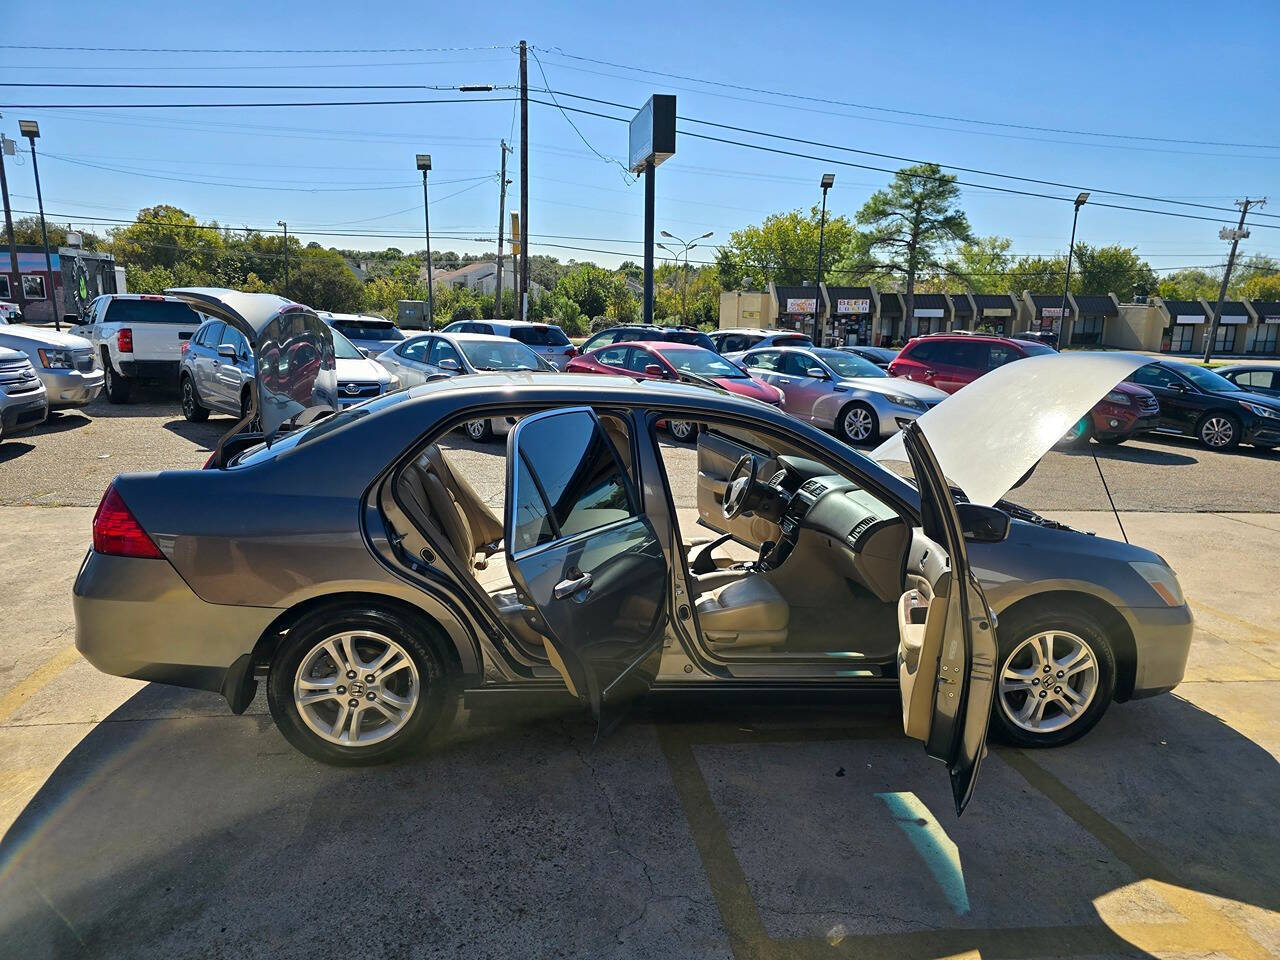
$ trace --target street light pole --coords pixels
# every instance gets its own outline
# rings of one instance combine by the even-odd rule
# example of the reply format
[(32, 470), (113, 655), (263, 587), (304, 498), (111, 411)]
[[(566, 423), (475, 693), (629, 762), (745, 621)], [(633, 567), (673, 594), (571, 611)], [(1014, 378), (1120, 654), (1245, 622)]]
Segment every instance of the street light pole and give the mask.
[(1266, 198), (1251, 200), (1247, 197), (1235, 203), (1242, 209), (1237, 229), (1232, 230), (1224, 227), (1220, 232), (1220, 239), (1231, 239), (1232, 243), (1227, 264), (1221, 283), (1205, 345), (1203, 363), (1209, 363), (1220, 321), (1222, 308), (1237, 251), (1239, 240), (1250, 236), (1249, 231), (1244, 226), (1246, 215), (1251, 207), (1265, 205)]
[(825, 226), (825, 214), (828, 191), (834, 183), (834, 174), (829, 173), (823, 175), (820, 182), (822, 193), (822, 209), (820, 221), (820, 237), (818, 254), (817, 277), (815, 287), (815, 298), (813, 341), (818, 346), (822, 345), (820, 333), (820, 311)]
[(42, 236), (46, 262), (46, 272), (48, 287), (46, 294), (53, 313), (56, 330), (61, 331), (61, 319), (56, 300), (56, 284), (52, 269), (51, 257), (43, 208), (41, 187), (39, 177), (35, 141), (40, 136), (37, 121), (19, 121), (20, 133), (29, 139)]
[[(684, 266), (682, 280), (682, 322), (688, 324), (687, 303), (687, 292), (689, 261), (689, 251), (697, 246), (698, 241), (712, 237), (715, 231), (710, 231), (687, 242), (663, 229), (660, 234), (666, 238), (674, 240), (683, 247)], [(675, 254), (678, 262), (680, 254), (671, 249), (671, 252)], [(664, 249), (670, 249), (662, 244), (657, 244)]]
[(290, 299), (289, 288), (289, 253), (287, 223), (282, 220), (278, 220), (277, 225), (283, 228), (284, 266), (284, 295), (285, 299)]
[[(1074, 204), (1073, 223), (1069, 245), (1063, 294), (1060, 309), (1057, 333), (1061, 340), (1062, 325), (1065, 319), (1075, 235), (1079, 209), (1089, 200), (1090, 192), (1081, 192), (1077, 197)], [(1058, 346), (1064, 346), (1060, 342)]]
[(14, 296), (20, 312), (25, 315), (26, 309), (17, 254), (4, 160), (6, 147), (15, 153), (16, 143), (0, 134), (0, 192), (3, 196), (6, 235), (9, 248), (13, 285), (10, 292)]
[(435, 326), (433, 286), (433, 270), (431, 252), (429, 218), (428, 181), (428, 173), (432, 167), (430, 154), (418, 154), (416, 157), (417, 167), (422, 173), (424, 200), (424, 220), (426, 239), (427, 272), (428, 288), (428, 307), (431, 326)]

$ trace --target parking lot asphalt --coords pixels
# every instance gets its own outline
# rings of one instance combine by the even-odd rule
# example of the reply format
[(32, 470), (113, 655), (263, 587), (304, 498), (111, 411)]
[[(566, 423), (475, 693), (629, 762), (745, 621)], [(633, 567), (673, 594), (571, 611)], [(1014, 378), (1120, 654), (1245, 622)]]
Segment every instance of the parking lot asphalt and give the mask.
[[(86, 425), (24, 439), (33, 449), (0, 461), (7, 501), (80, 506), (0, 506), (0, 957), (401, 957), (406, 956), (544, 957), (1267, 957), (1280, 956), (1280, 844), (1274, 822), (1280, 790), (1280, 598), (1280, 515), (1234, 501), (1244, 471), (1275, 472), (1262, 458), (1211, 454), (1177, 442), (1134, 445), (1191, 462), (1100, 459), (1120, 506), (1140, 494), (1162, 505), (1121, 515), (1130, 540), (1160, 551), (1178, 572), (1198, 620), (1187, 679), (1172, 695), (1115, 706), (1083, 741), (1048, 752), (993, 748), (968, 812), (956, 820), (943, 769), (902, 736), (898, 703), (796, 705), (689, 700), (645, 703), (604, 739), (578, 708), (553, 701), (504, 711), (459, 711), (452, 733), (420, 756), (381, 769), (337, 770), (306, 760), (276, 733), (262, 697), (237, 718), (217, 696), (102, 676), (75, 654), (69, 589), (87, 545), (92, 508), (120, 464), (199, 466), (230, 419), (213, 420), (187, 436), (172, 401), (124, 408), (131, 416), (93, 418), (74, 448), (68, 436)], [(1079, 506), (1079, 489), (1094, 468), (1089, 456), (1051, 454), (1018, 499), (1080, 528), (1118, 535), (1104, 498)], [(456, 442), (453, 454), (487, 496), (500, 498), (500, 448)], [(668, 466), (677, 482), (695, 468), (691, 447), (668, 447)], [(42, 494), (14, 499), (14, 476)], [(1222, 488), (1197, 502), (1189, 491), (1208, 490), (1215, 470)], [(28, 474), (11, 472), (34, 452)]]

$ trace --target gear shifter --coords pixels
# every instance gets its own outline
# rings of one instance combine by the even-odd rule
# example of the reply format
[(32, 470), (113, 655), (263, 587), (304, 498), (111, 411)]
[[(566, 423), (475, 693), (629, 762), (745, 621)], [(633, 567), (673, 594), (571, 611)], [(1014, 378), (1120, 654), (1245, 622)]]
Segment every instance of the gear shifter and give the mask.
[(771, 569), (768, 560), (769, 556), (774, 552), (776, 545), (776, 541), (770, 540), (762, 543), (759, 552), (755, 565), (756, 570), (766, 571)]

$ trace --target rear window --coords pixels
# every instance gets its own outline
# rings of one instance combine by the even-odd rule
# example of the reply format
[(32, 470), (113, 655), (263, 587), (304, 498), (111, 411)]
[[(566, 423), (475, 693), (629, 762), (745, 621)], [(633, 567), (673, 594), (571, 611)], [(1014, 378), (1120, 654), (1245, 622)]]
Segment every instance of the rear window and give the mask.
[(1057, 351), (1045, 344), (1037, 342), (1018, 340), (1018, 346), (1025, 355), (1031, 356), (1057, 354)]
[(347, 337), (353, 339), (392, 341), (404, 340), (404, 334), (391, 321), (361, 320), (359, 321), (334, 321), (332, 325)]
[(549, 347), (569, 345), (570, 341), (560, 328), (555, 326), (538, 326), (522, 327), (518, 326), (511, 329), (510, 337), (530, 346), (544, 346)]
[(714, 351), (715, 347), (709, 336), (699, 331), (683, 331), (673, 330), (664, 332), (663, 339), (672, 342), (696, 345)]
[(158, 300), (115, 299), (110, 302), (104, 319), (105, 323), (130, 323), (186, 324), (195, 325), (200, 324), (200, 318), (187, 304), (178, 301)]
[(773, 345), (782, 346), (812, 346), (812, 341), (808, 336), (797, 334), (795, 335), (788, 335), (774, 336), (773, 341)]

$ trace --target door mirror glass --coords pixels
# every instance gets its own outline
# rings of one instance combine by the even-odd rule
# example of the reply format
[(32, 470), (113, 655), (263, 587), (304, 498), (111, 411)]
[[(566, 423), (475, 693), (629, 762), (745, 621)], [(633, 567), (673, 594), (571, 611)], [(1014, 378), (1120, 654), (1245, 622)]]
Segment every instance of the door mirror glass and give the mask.
[(442, 370), (453, 371), (458, 371), (462, 368), (457, 360), (450, 358), (442, 358), (437, 364)]
[(222, 343), (218, 345), (217, 352), (220, 357), (236, 360), (236, 350), (233, 344), (226, 343)]
[(811, 378), (818, 379), (828, 379), (826, 372), (821, 367), (811, 366), (806, 371), (806, 375)]
[(661, 366), (657, 364), (652, 363), (644, 365), (644, 373), (649, 376), (660, 377), (665, 377), (665, 372)]
[(1010, 517), (1003, 511), (995, 507), (983, 506), (971, 503), (956, 504), (956, 513), (960, 520), (964, 537), (968, 540), (983, 543), (991, 543), (1002, 542), (1007, 538), (1011, 525)]

